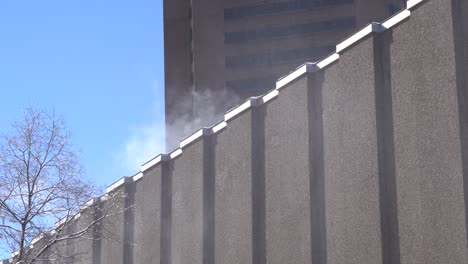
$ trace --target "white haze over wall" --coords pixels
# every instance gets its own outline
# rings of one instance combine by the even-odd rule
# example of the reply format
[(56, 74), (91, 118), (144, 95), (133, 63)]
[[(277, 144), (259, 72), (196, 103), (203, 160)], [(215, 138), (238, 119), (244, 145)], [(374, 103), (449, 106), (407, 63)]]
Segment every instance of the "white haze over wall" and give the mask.
[(123, 164), (126, 169), (137, 173), (141, 165), (155, 156), (165, 151), (164, 128), (164, 122), (159, 120), (149, 124), (130, 128), (130, 136), (125, 145), (123, 161)]
[[(152, 120), (146, 124), (136, 125), (129, 127), (129, 135), (116, 158), (117, 166), (123, 169), (129, 175), (136, 173), (139, 171), (141, 165), (161, 153), (165, 153), (178, 147), (179, 141), (205, 126), (212, 126), (218, 121), (223, 119), (224, 113), (230, 108), (240, 102), (240, 98), (232, 92), (226, 89), (214, 91), (208, 90), (193, 93), (193, 96), (189, 96), (178, 98), (177, 112), (175, 113), (177, 118), (168, 123), (171, 133), (167, 134), (169, 145), (166, 150), (164, 111), (164, 107), (160, 105), (165, 99), (155, 97), (152, 108), (153, 112), (148, 114), (152, 115)], [(192, 110), (194, 106), (199, 111), (193, 115), (189, 114)], [(157, 96), (163, 97), (161, 94)]]
[(159, 88), (161, 86), (159, 82), (155, 82), (152, 97), (152, 105), (149, 107), (142, 107), (148, 111), (145, 115), (150, 117), (147, 123), (133, 124), (128, 127), (127, 137), (124, 141), (118, 148), (114, 156), (115, 167), (120, 169), (118, 171), (119, 174), (129, 176), (139, 172), (141, 165), (158, 154), (165, 152), (165, 135), (164, 112), (164, 96), (163, 89)]
[(191, 93), (193, 95), (178, 99), (176, 110), (173, 114), (173, 117), (169, 117), (168, 128), (170, 132), (167, 136), (168, 142), (169, 142), (167, 151), (171, 151), (177, 147), (181, 139), (185, 138), (201, 128), (206, 127), (210, 127), (223, 119), (225, 112), (240, 102), (241, 98), (233, 92), (227, 89), (213, 90), (204, 89), (206, 90)]

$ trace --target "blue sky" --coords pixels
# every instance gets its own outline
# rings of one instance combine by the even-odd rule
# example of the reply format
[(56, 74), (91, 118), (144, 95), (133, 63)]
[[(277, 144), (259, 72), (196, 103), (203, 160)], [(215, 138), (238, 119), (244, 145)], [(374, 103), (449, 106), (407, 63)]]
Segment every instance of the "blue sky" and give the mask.
[(40, 108), (51, 109), (64, 117), (72, 135), (72, 142), (81, 153), (83, 163), (88, 175), (100, 185), (105, 186), (123, 176), (135, 174), (143, 162), (163, 151), (164, 140), (163, 35), (162, 0), (47, 0), (37, 1), (5, 0), (0, 2), (0, 133), (5, 131), (13, 120), (20, 118), (23, 107), (29, 104)]

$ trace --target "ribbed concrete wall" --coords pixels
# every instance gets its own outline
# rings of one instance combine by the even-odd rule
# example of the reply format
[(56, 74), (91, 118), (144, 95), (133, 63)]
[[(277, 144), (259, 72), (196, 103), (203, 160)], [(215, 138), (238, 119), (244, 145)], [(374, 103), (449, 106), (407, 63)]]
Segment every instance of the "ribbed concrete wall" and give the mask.
[[(408, 2), (409, 8), (386, 21), (372, 24), (339, 44), (336, 53), (319, 63), (305, 65), (278, 81), (277, 88), (263, 96), (252, 99), (226, 113), (224, 121), (211, 128), (203, 129), (181, 142), (180, 148), (166, 155), (161, 155), (143, 165), (141, 174), (121, 180), (112, 191), (124, 194), (121, 207), (136, 207), (109, 220), (105, 227), (115, 234), (114, 238), (94, 241), (82, 240), (71, 243), (60, 250), (84, 252), (83, 257), (69, 263), (160, 263), (164, 264), (203, 263), (240, 263), (387, 264), (468, 263), (467, 228), (467, 128), (468, 120), (466, 71), (468, 39), (467, 4), (461, 1), (439, 0), (413, 1)], [(91, 210), (77, 220), (75, 228), (87, 223), (95, 211)]]

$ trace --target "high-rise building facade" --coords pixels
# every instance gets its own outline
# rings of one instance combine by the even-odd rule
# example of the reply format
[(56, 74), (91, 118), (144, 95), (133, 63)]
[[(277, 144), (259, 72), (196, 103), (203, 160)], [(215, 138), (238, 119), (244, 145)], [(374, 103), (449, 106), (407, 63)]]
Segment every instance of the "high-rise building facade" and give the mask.
[(336, 43), (358, 28), (370, 22), (384, 19), (404, 6), (404, 1), (400, 0), (164, 0), (165, 57), (165, 89), (167, 148), (173, 148), (180, 138), (200, 126), (206, 126), (220, 118), (225, 111), (247, 97), (261, 94), (274, 88), (276, 80), (305, 61), (315, 61), (334, 51)]

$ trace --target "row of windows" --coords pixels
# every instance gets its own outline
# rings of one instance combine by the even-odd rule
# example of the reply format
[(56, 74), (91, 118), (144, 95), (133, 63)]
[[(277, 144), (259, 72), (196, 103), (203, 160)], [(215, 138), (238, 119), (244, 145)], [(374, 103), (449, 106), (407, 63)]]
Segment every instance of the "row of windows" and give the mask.
[(393, 15), (394, 14), (395, 14), (405, 7), (405, 5), (400, 3), (390, 3), (392, 4), (388, 4), (388, 10), (389, 14)]
[(284, 26), (267, 26), (261, 29), (244, 31), (232, 32), (225, 33), (224, 43), (229, 44), (237, 44), (255, 40), (268, 40), (290, 36), (297, 35), (302, 35), (327, 31), (333, 31), (354, 28), (356, 25), (356, 19), (353, 17), (345, 17), (339, 19), (301, 24), (297, 24)]
[(239, 19), (254, 16), (261, 15), (265, 15), (277, 13), (290, 11), (309, 10), (321, 7), (325, 7), (348, 4), (352, 4), (354, 0), (293, 0), (295, 1), (269, 3), (258, 5), (245, 7), (241, 7), (231, 8), (224, 9), (224, 20), (230, 20)]
[(248, 94), (261, 93), (275, 88), (276, 78), (271, 76), (268, 77), (257, 78), (253, 78), (236, 80), (226, 82), (226, 86), (235, 91), (239, 93), (243, 94), (250, 93)]
[(297, 61), (297, 60), (306, 61), (316, 60), (326, 55), (335, 51), (335, 46), (328, 46), (324, 47), (307, 48), (297, 49), (283, 50), (271, 53), (267, 52), (261, 53), (226, 57), (225, 62), (226, 67), (232, 69), (244, 67), (249, 67), (261, 65), (271, 65), (279, 63), (285, 63)]

